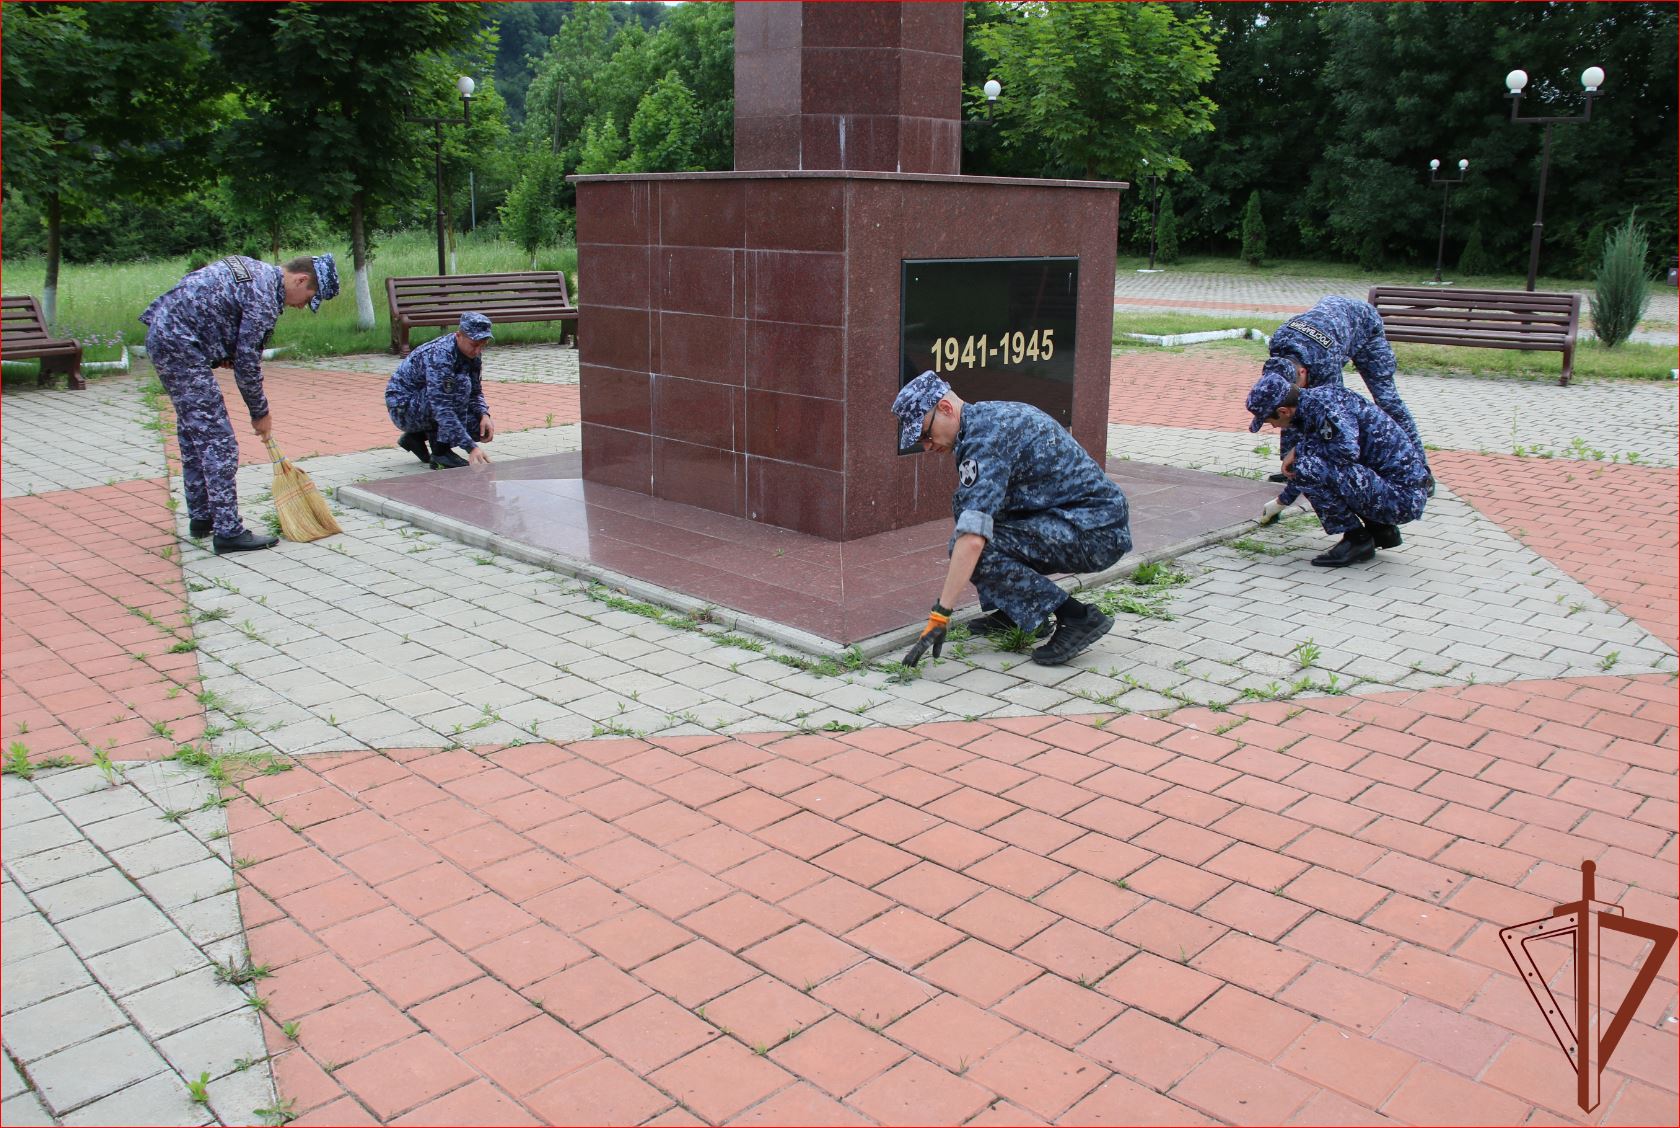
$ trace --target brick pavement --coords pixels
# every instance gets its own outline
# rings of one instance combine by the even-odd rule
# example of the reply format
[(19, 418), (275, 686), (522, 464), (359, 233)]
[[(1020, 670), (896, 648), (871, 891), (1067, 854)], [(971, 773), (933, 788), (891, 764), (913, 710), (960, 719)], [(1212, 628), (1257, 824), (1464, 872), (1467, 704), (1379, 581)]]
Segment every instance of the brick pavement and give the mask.
[[(1415, 407), (1438, 388), (1443, 491), (1401, 550), (1357, 574), (1312, 575), (1300, 558), (1323, 538), (1309, 527), (1275, 529), (1186, 556), (1163, 619), (1135, 619), (1072, 668), (1047, 671), (978, 645), (901, 686), (870, 672), (826, 678), (601, 604), (575, 586), (361, 514), (345, 515), (347, 538), (219, 559), (188, 543), (157, 479), (162, 445), (129, 400), (105, 406), (101, 433), (140, 455), (122, 466), (66, 440), (34, 498), (7, 499), (4, 558), (5, 736), (40, 756), (128, 734), (116, 757), (156, 755), (154, 722), (220, 751), (312, 751), (287, 772), (218, 791), (179, 767), (137, 767), (110, 789), (92, 767), (6, 780), (6, 993), (66, 1019), (73, 1044), (18, 1046), (6, 1017), (5, 1123), (143, 1118), (240, 1122), (265, 1106), (315, 1122), (634, 1121), (1256, 1122), (1577, 1120), (1564, 1071), (1494, 932), (1570, 895), (1581, 857), (1600, 861), (1600, 894), (1651, 920), (1676, 917), (1673, 471), (1505, 456), (1490, 429), (1573, 454), (1654, 450), (1645, 461), (1673, 466), (1673, 390), (1578, 386), (1572, 434), (1530, 427), (1557, 415), (1531, 384), (1426, 379), (1403, 385)], [(74, 978), (77, 925), (103, 896), (160, 907), (187, 946), (162, 1012), (131, 1002), (131, 983)], [(202, 961), (236, 955), (241, 937), (275, 973), (243, 988), (264, 1003), (268, 1061), (212, 1060), (208, 1107), (182, 1102), (197, 1061), (170, 1040), (209, 1028)], [(365, 475), (427, 472), (386, 447), (384, 416), (344, 423), (345, 375), (273, 369), (269, 389), (341, 450), (306, 464), (324, 488)], [(1674, 956), (1613, 1063), (1598, 1121), (1645, 1124), (1676, 1119)], [(1112, 443), (1131, 456), (1250, 474), (1269, 465), (1252, 437), (1185, 397), (1177, 414), (1145, 422), (1118, 380)], [(1186, 374), (1216, 403), (1240, 369), (1210, 349), (1143, 366), (1165, 385)], [(533, 409), (497, 457), (575, 447), (577, 428)], [(174, 827), (210, 853), (221, 877), (185, 842), (156, 850), (195, 878), (132, 873), (150, 831)], [(4, 405), (59, 435), (82, 393), (29, 391)], [(245, 931), (212, 937), (214, 921), (233, 871)], [(90, 714), (53, 697), (79, 675), (100, 688)], [(41, 1062), (88, 1063), (89, 1085), (65, 1091)], [(260, 518), (265, 466), (241, 472), (248, 519)], [(4, 476), (15, 483), (34, 450), (7, 444)], [(194, 649), (168, 656), (190, 619)]]

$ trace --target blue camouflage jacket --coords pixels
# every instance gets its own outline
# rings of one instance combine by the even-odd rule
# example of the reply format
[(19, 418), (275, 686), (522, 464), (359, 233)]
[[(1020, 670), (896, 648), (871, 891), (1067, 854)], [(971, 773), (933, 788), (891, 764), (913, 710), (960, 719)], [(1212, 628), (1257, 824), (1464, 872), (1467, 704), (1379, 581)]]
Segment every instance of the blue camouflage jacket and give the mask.
[(1291, 427), (1297, 430), (1294, 467), (1296, 484), (1308, 485), (1336, 479), (1346, 468), (1358, 463), (1400, 486), (1422, 486), (1427, 473), (1426, 463), (1415, 445), (1380, 408), (1339, 384), (1301, 390), (1297, 413)]
[(1369, 303), (1333, 295), (1324, 298), (1308, 311), (1289, 320), (1272, 335), (1269, 344), (1269, 354), (1294, 359), (1307, 369), (1309, 387), (1340, 381), (1345, 364), (1374, 336), (1381, 337), (1384, 332), (1380, 314)]
[(1018, 402), (984, 401), (964, 404), (953, 454), (958, 470), (958, 486), (951, 499), (957, 534), (974, 533), (991, 540), (995, 521), (1016, 519), (1054, 510), (1081, 531), (1127, 526), (1128, 508), (1124, 494), (1064, 427), (1038, 408)]
[(285, 306), (283, 271), (277, 266), (241, 256), (230, 256), (188, 274), (175, 287), (155, 300), (139, 317), (148, 327), (148, 343), (156, 339), (171, 357), (212, 367), (231, 364), (238, 388), (254, 420), (270, 411), (262, 388), (261, 353)]
[(387, 387), (387, 401), (423, 401), (428, 404), (437, 429), (437, 442), (469, 451), (477, 445), (476, 439), (468, 430), (466, 421), (490, 414), (482, 389), (482, 358), (467, 358), (457, 349), (455, 332), (446, 333), (414, 349), (395, 371)]

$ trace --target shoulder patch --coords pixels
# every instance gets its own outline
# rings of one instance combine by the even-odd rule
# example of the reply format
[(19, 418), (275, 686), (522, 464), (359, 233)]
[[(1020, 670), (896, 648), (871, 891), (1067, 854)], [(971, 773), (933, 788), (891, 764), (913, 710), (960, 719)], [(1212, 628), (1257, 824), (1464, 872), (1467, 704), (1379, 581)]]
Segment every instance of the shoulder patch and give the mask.
[(1296, 320), (1288, 323), (1287, 327), (1295, 330), (1307, 336), (1325, 349), (1330, 350), (1334, 348), (1334, 344), (1327, 334), (1318, 328), (1303, 321)]
[(972, 486), (977, 480), (979, 475), (979, 469), (977, 461), (973, 457), (962, 461), (958, 469), (959, 484), (964, 487)]

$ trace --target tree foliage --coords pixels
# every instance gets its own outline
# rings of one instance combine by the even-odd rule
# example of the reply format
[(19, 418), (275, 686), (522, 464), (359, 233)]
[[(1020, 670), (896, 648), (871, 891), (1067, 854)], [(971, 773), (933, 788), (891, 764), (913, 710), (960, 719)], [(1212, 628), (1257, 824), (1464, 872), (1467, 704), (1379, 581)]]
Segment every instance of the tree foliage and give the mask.
[(1605, 240), (1602, 260), (1596, 274), (1595, 291), (1590, 303), (1595, 334), (1606, 348), (1614, 348), (1629, 338), (1643, 316), (1649, 297), (1650, 275), (1646, 265), (1649, 249), (1645, 227), (1633, 215)]
[(1201, 91), (1218, 67), (1210, 21), (1206, 15), (1179, 16), (1171, 5), (1151, 3), (1004, 4), (991, 18), (971, 24), (971, 33), (989, 72), (1009, 94), (994, 108), (1001, 145), (1013, 163), (1037, 166), (1040, 175), (1070, 175), (1093, 179), (1120, 179), (1147, 161), (1160, 170), (1187, 168), (1177, 151), (1191, 137), (1212, 128), (1213, 103)]
[(1267, 231), (1263, 212), (1260, 192), (1257, 188), (1250, 195), (1243, 215), (1241, 254), (1243, 261), (1254, 266), (1260, 265), (1266, 257), (1267, 243)]

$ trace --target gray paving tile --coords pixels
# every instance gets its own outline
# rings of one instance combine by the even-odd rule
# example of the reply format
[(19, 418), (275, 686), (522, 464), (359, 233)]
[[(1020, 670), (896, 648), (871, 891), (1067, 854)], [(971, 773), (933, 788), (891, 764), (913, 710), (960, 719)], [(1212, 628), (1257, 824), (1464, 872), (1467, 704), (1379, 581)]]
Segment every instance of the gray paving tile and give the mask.
[(34, 900), (50, 921), (57, 923), (86, 913), (118, 904), (140, 895), (138, 887), (118, 870), (107, 867), (97, 872), (40, 889), (34, 893)]
[(126, 1027), (78, 1044), (35, 1063), (29, 1070), (38, 1092), (49, 1107), (60, 1115), (99, 1098), (107, 1096), (167, 1069), (164, 1060), (144, 1037), (132, 1028)]
[(63, 1116), (64, 1125), (201, 1125), (214, 1123), (214, 1117), (205, 1105), (194, 1102), (181, 1078), (169, 1071), (151, 1077), (84, 1106)]
[(169, 930), (93, 957), (85, 965), (113, 996), (119, 998), (208, 965), (208, 959), (198, 947), (179, 931)]
[(135, 898), (127, 902), (78, 917), (61, 925), (59, 930), (63, 937), (84, 959), (169, 930), (171, 926), (168, 917), (147, 898)]
[(238, 1061), (261, 1059), (267, 1052), (258, 1016), (248, 1008), (241, 1009), (194, 1025), (160, 1040), (157, 1046), (174, 1067), (185, 1077), (195, 1079), (207, 1071), (213, 1079), (234, 1072)]
[(247, 1007), (248, 996), (234, 986), (221, 982), (212, 968), (204, 968), (125, 996), (121, 1002), (147, 1036), (155, 1039)]
[(127, 1026), (128, 1019), (111, 1000), (102, 987), (92, 985), (7, 1014), (4, 1026), (4, 1038), (7, 1049), (26, 1065), (97, 1035)]
[(90, 984), (94, 981), (79, 957), (68, 946), (55, 942), (55, 946), (31, 955), (21, 950), (19, 959), (6, 965), (3, 991), (0, 1000), (7, 1014)]
[(0, 1123), (10, 1126), (54, 1125), (57, 1123), (33, 1092), (25, 1092), (0, 1102)]

